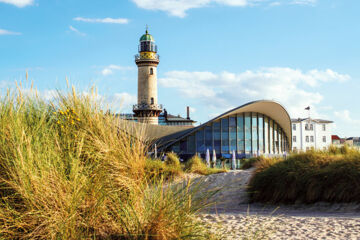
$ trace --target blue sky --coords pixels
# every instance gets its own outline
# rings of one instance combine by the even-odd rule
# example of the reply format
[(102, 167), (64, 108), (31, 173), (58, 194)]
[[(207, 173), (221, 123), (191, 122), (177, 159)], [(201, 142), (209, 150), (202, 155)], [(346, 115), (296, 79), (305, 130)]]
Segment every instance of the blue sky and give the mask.
[(335, 121), (334, 133), (343, 136), (360, 136), (360, 111), (357, 98), (360, 91), (360, 38), (359, 17), (360, 1), (354, 0), (104, 0), (81, 0), (0, 0), (0, 86), (3, 90), (14, 85), (14, 81), (24, 81), (27, 70), (31, 80), (45, 98), (51, 98), (54, 90), (66, 88), (66, 77), (82, 92), (95, 84), (100, 95), (111, 102), (114, 111), (130, 112), (132, 104), (136, 103), (137, 71), (134, 61), (139, 39), (148, 23), (150, 33), (155, 37), (161, 59), (158, 69), (159, 103), (163, 103), (169, 113), (185, 115), (185, 106), (192, 106), (192, 117), (199, 122), (204, 122), (228, 109), (259, 99), (273, 99), (283, 104), (294, 118), (306, 116), (305, 107), (310, 105), (312, 116)]

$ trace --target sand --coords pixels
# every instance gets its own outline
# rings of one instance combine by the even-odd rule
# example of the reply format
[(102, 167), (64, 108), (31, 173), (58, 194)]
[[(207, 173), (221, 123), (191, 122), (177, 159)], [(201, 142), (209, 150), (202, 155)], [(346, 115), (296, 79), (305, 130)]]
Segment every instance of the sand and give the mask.
[(247, 185), (253, 170), (241, 170), (201, 177), (194, 175), (190, 177), (196, 181), (201, 179), (205, 184), (205, 190), (218, 188), (219, 192), (210, 200), (218, 203), (208, 208), (197, 216), (210, 230), (221, 235), (221, 239), (360, 239), (360, 205), (356, 204), (338, 204), (318, 203), (310, 205), (297, 204), (295, 205), (282, 205), (278, 206), (258, 204), (248, 204), (248, 200), (246, 192)]

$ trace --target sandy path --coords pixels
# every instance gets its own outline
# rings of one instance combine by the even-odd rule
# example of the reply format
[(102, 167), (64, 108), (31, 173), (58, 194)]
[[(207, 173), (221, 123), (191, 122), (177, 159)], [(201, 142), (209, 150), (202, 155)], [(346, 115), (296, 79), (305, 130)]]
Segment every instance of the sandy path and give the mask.
[(290, 205), (278, 206), (258, 204), (248, 204), (246, 189), (252, 170), (245, 170), (241, 171), (232, 171), (200, 178), (205, 182), (208, 189), (213, 189), (220, 186), (219, 193), (211, 200), (217, 202), (216, 206), (211, 207), (199, 215), (199, 219), (213, 231), (221, 234), (221, 239), (325, 239), (360, 239), (360, 205), (356, 204), (334, 204), (320, 203), (309, 205)]
[(229, 214), (202, 214), (198, 217), (213, 231), (221, 234), (221, 239), (285, 239), (301, 240), (304, 239), (360, 239), (360, 218), (358, 217), (347, 218), (337, 217), (309, 217), (287, 216), (263, 216), (240, 214)]

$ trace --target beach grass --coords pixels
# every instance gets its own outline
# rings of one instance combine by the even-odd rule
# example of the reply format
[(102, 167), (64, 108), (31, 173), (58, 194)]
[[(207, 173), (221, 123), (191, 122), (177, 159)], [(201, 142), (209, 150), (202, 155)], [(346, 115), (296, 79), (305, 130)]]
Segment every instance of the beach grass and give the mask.
[(189, 173), (196, 173), (202, 175), (208, 175), (220, 173), (227, 172), (227, 170), (222, 168), (211, 168), (207, 166), (201, 158), (195, 155), (185, 163), (185, 171)]
[[(51, 102), (44, 101), (38, 97), (35, 90), (27, 91), (18, 88), (16, 92), (9, 91), (0, 101), (0, 239), (150, 239), (158, 240), (173, 239), (216, 239), (195, 219), (194, 214), (207, 204), (207, 196), (195, 193), (197, 188), (189, 181), (182, 187), (163, 187), (163, 177), (157, 177), (157, 172), (149, 173), (158, 162), (150, 162), (146, 156), (146, 147), (141, 134), (133, 136), (126, 129), (131, 127), (124, 121), (120, 121), (110, 114), (105, 114), (102, 104), (97, 102), (96, 90), (79, 96), (73, 87), (68, 93), (60, 94)], [(173, 169), (176, 173), (176, 167), (169, 165)]]
[(257, 202), (286, 203), (312, 203), (321, 201), (334, 203), (341, 202), (360, 202), (360, 152), (347, 146), (339, 148), (332, 146), (327, 151), (309, 151), (304, 153), (292, 154), (286, 159), (271, 159), (265, 158), (255, 163), (256, 170), (250, 181), (250, 187), (249, 192), (251, 200)]

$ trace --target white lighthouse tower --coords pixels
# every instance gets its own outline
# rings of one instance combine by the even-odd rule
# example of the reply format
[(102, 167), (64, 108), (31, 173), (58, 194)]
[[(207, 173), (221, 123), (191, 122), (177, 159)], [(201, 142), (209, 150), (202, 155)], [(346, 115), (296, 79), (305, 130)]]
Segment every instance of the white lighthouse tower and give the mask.
[(154, 40), (153, 36), (148, 33), (146, 29), (146, 33), (140, 37), (139, 53), (135, 57), (135, 61), (138, 68), (138, 99), (137, 104), (133, 106), (133, 111), (139, 122), (153, 124), (158, 125), (158, 117), (162, 111), (162, 106), (158, 104), (157, 87), (157, 67), (159, 63), (159, 56), (157, 53), (157, 47)]

